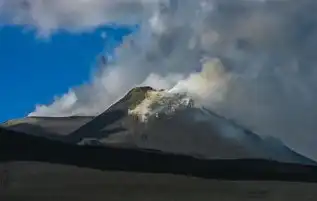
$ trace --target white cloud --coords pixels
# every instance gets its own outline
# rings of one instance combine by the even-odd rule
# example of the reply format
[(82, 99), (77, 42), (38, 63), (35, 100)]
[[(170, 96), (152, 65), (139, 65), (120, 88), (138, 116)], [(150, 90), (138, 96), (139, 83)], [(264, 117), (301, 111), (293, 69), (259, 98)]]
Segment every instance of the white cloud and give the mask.
[(143, 17), (144, 13), (156, 0), (143, 1), (139, 0), (66, 0), (1, 0), (0, 17), (10, 23), (28, 25), (36, 27), (39, 32), (42, 36), (47, 36), (59, 29), (64, 29), (74, 31), (80, 31), (96, 27), (108, 23), (118, 22), (121, 23), (129, 24), (138, 22)]

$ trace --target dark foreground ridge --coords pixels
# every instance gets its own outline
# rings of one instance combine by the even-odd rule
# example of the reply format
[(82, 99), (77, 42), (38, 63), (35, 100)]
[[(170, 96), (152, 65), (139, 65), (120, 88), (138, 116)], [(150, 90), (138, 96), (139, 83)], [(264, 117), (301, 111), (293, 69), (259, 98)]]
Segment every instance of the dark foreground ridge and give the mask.
[(317, 167), (305, 165), (281, 163), (267, 160), (246, 159), (228, 160), (205, 160), (194, 158), (190, 156), (169, 154), (150, 150), (128, 149), (105, 147), (80, 146), (47, 139), (18, 132), (10, 131), (0, 128), (0, 162), (27, 161), (34, 161), (76, 166), (102, 170), (150, 173), (163, 173), (190, 176), (213, 179), (230, 180), (253, 180), (308, 182), (317, 182)]

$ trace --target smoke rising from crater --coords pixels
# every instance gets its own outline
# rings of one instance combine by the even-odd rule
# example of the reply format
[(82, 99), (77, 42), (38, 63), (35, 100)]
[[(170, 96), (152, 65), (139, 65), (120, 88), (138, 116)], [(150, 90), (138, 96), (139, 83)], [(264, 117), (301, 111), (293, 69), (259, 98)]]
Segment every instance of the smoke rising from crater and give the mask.
[[(317, 2), (313, 0), (300, 1), (294, 0), (240, 0), (236, 1), (224, 0), (125, 0), (119, 1), (111, 0), (51, 1), (39, 0), (27, 1), (1, 0), (0, 19), (7, 23), (26, 24), (37, 28), (40, 34), (46, 36), (60, 29), (75, 31), (91, 30), (103, 24), (115, 22), (123, 24), (140, 24), (140, 29), (126, 39), (125, 44), (116, 50), (116, 62), (107, 66), (87, 85), (75, 87), (62, 97), (56, 99), (53, 104), (47, 106), (39, 105), (31, 115), (65, 116), (79, 114), (91, 115), (100, 113), (132, 87), (143, 84), (148, 84), (158, 88), (171, 88), (181, 81), (195, 75), (196, 70), (202, 68), (202, 58), (216, 58), (224, 66), (217, 76), (219, 84), (212, 83), (214, 92), (204, 97), (204, 104), (227, 118), (231, 118), (261, 135), (272, 135), (280, 138), (290, 146), (300, 152), (317, 159), (316, 136), (317, 125), (314, 120), (317, 119), (316, 94), (317, 82), (317, 36)], [(189, 82), (188, 88), (196, 85)], [(208, 85), (210, 82), (200, 82)], [(220, 94), (221, 98), (215, 96)]]

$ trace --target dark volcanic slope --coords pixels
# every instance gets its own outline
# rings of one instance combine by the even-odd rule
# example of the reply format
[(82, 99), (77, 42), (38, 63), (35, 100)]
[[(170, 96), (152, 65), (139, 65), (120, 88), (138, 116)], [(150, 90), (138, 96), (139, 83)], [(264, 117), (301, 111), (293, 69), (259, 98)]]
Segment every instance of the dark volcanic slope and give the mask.
[(169, 154), (143, 150), (124, 149), (104, 147), (78, 146), (51, 140), (44, 138), (6, 130), (0, 128), (0, 161), (4, 162), (17, 161), (32, 161), (45, 162), (77, 166), (110, 171), (121, 171), (151, 173), (165, 173), (217, 179), (232, 180), (267, 180), (288, 181), (317, 182), (317, 166), (307, 166), (296, 164), (290, 164), (264, 160), (205, 160), (197, 159), (187, 156)]
[[(71, 134), (67, 136), (68, 140), (73, 143), (88, 144), (92, 141), (81, 141), (84, 139), (94, 139), (93, 144), (133, 147), (158, 150), (171, 153), (178, 153), (213, 159), (245, 159), (250, 158), (271, 159), (283, 162), (290, 162), (310, 164), (316, 164), (315, 162), (291, 150), (277, 140), (269, 140), (263, 139), (254, 133), (236, 125), (232, 122), (217, 115), (205, 109), (191, 108), (176, 113), (171, 116), (167, 117), (158, 118), (147, 123), (142, 123), (132, 116), (128, 115), (128, 109), (136, 105), (145, 98), (147, 92), (155, 89), (148, 87), (140, 87), (132, 90), (123, 98), (113, 105), (103, 113), (92, 120)], [(201, 116), (208, 121), (196, 120)]]
[[(138, 87), (131, 90), (121, 99), (110, 107), (104, 112), (95, 118), (91, 121), (79, 128), (68, 136), (68, 141), (70, 142), (77, 143), (86, 138), (103, 139), (107, 140), (109, 142), (109, 138), (113, 133), (115, 136), (114, 142), (118, 145), (126, 144), (129, 146), (135, 146), (131, 143), (125, 140), (126, 137), (129, 137), (126, 132), (129, 132), (130, 128), (125, 125), (131, 119), (128, 115), (128, 109), (132, 106), (134, 106), (141, 102), (145, 97), (146, 92), (154, 89), (150, 87)], [(120, 138), (123, 137), (122, 141)]]
[(211, 200), (220, 201), (317, 201), (317, 183), (304, 183), (280, 181), (223, 181), (217, 180), (196, 178), (169, 174), (162, 174), (127, 172), (117, 171), (101, 171), (85, 168), (80, 168), (72, 166), (33, 162), (9, 162), (11, 163), (0, 164), (0, 172), (8, 169), (5, 185), (0, 190), (0, 200), (7, 201), (74, 201), (106, 201), (150, 201), (207, 201)]
[(258, 200), (273, 201), (317, 201), (317, 167), (282, 163), (264, 160), (201, 160), (186, 156), (167, 154), (142, 150), (137, 150), (102, 147), (94, 147), (73, 145), (41, 137), (29, 135), (0, 128), (0, 200), (11, 201), (31, 201), (54, 200), (66, 201), (75, 200), (79, 201), (94, 200), (98, 201), (105, 200), (114, 201), (120, 200), (143, 201), (151, 200), (158, 201), (174, 200), (179, 201), (214, 200), (241, 201), (254, 201)]
[(59, 139), (59, 138), (68, 134), (72, 132), (93, 119), (95, 117), (87, 116), (73, 116), (69, 117), (28, 117), (20, 119), (11, 120), (4, 123), (0, 125), (2, 127), (12, 130), (27, 133), (33, 135), (42, 136)]
[[(295, 152), (284, 145), (276, 139), (263, 139), (254, 133), (236, 125), (232, 122), (217, 115), (203, 108), (189, 108), (183, 111), (177, 112), (171, 116), (157, 118), (146, 123), (142, 123), (136, 118), (128, 114), (128, 110), (134, 107), (144, 99), (149, 91), (156, 91), (150, 87), (139, 87), (133, 89), (125, 96), (100, 115), (96, 117), (29, 117), (22, 119), (9, 121), (1, 126), (11, 130), (18, 131), (33, 135), (46, 137), (52, 139), (74, 144), (110, 146), (157, 150), (169, 153), (184, 154), (201, 158), (218, 159), (266, 159), (287, 162), (316, 165), (315, 162)], [(208, 120), (206, 121), (196, 120), (202, 117)]]

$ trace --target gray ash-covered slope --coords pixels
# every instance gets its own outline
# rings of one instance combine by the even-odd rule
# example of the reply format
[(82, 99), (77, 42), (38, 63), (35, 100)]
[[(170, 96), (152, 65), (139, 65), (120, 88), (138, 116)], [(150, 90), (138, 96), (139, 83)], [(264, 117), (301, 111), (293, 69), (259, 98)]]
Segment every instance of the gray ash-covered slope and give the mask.
[(193, 156), (212, 159), (245, 159), (256, 158), (274, 160), (284, 162), (311, 164), (316, 164), (315, 162), (297, 153), (290, 149), (277, 139), (273, 138), (264, 138), (248, 130), (234, 124), (233, 122), (221, 117), (206, 109), (189, 106), (176, 111), (171, 114), (157, 112), (145, 122), (140, 121), (141, 116), (131, 115), (130, 111), (134, 109), (143, 101), (148, 97), (150, 92), (161, 93), (150, 87), (139, 87), (133, 89), (125, 96), (106, 110), (106, 111), (74, 132), (67, 136), (67, 141), (83, 145), (101, 145), (136, 148), (159, 150), (164, 152), (191, 155)]
[(316, 192), (317, 176), (317, 166), (313, 166), (298, 164), (281, 163), (268, 160), (252, 159), (226, 160), (211, 160), (199, 159), (189, 156), (150, 151), (149, 150), (91, 146), (80, 146), (14, 131), (0, 128), (0, 173), (1, 178), (0, 189), (0, 200), (28, 200), (32, 201), (49, 200), (134, 200), (180, 200), (184, 201), (201, 200), (262, 200), (273, 201), (277, 200), (298, 201), (315, 201), (317, 196)]
[(148, 87), (138, 87), (131, 90), (121, 99), (108, 108), (107, 110), (69, 135), (68, 136), (68, 141), (74, 143), (79, 143), (85, 141), (88, 143), (94, 140), (98, 140), (100, 142), (108, 144), (112, 144), (113, 143), (118, 146), (126, 145), (130, 147), (134, 145), (129, 141), (136, 136), (130, 135), (132, 130), (135, 131), (135, 129), (139, 124), (134, 118), (128, 115), (128, 110), (138, 104), (143, 100), (144, 100), (147, 92), (155, 89)]
[(92, 120), (95, 117), (89, 116), (72, 116), (70, 117), (27, 117), (19, 119), (10, 120), (0, 125), (0, 127), (15, 131), (22, 132), (33, 135), (47, 137), (51, 139), (60, 139), (74, 131), (86, 123)]
[(73, 201), (71, 200), (82, 201), (92, 200), (95, 201), (116, 201), (120, 200), (139, 201), (164, 201), (168, 200), (179, 201), (215, 200), (224, 201), (294, 201), (315, 201), (317, 198), (317, 183), (307, 183), (260, 181), (222, 181), (188, 177), (170, 174), (158, 174), (112, 171), (101, 171), (85, 168), (80, 168), (71, 166), (43, 163), (26, 163), (17, 162), (6, 164), (2, 167), (10, 169), (9, 174), (12, 182), (8, 182), (5, 195), (0, 196), (0, 200), (7, 201), (27, 200), (28, 201)]

